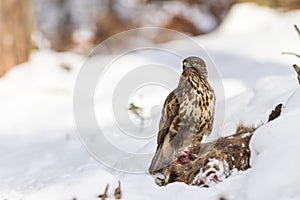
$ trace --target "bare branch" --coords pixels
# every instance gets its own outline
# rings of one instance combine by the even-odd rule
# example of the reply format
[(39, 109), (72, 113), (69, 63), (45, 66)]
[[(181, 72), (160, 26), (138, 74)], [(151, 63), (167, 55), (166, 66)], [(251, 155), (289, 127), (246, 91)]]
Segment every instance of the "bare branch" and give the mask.
[(298, 57), (296, 58), (300, 58), (300, 55), (292, 52), (282, 52), (282, 55), (292, 55)]
[(121, 184), (119, 180), (118, 182), (118, 187), (116, 188), (114, 193), (115, 199), (121, 199)]
[(294, 25), (294, 27), (297, 32), (299, 37), (300, 37), (300, 31), (297, 25)]
[(300, 84), (300, 67), (298, 65), (294, 64), (293, 67), (297, 74), (297, 76), (299, 84)]
[(98, 196), (98, 198), (102, 198), (100, 199), (105, 200), (107, 198), (107, 194), (109, 186), (109, 184), (107, 184), (105, 189), (104, 193)]

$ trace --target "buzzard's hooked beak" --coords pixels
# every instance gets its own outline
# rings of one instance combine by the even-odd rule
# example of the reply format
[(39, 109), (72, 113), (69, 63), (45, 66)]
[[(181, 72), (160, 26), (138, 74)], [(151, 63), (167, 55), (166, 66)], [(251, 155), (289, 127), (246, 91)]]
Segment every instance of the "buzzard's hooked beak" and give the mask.
[(183, 70), (187, 67), (185, 65), (182, 66)]

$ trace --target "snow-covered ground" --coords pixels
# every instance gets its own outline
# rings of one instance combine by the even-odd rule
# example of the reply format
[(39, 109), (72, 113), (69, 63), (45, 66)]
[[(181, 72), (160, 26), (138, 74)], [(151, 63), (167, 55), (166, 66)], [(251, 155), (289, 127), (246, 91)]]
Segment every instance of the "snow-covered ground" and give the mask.
[[(220, 183), (209, 188), (200, 188), (179, 183), (171, 184), (165, 187), (158, 187), (151, 176), (145, 173), (125, 173), (112, 170), (102, 165), (91, 157), (80, 142), (76, 133), (73, 115), (73, 90), (77, 75), (84, 60), (82, 57), (68, 53), (61, 54), (43, 50), (33, 54), (30, 62), (21, 65), (13, 69), (0, 80), (0, 200), (26, 199), (64, 199), (93, 200), (104, 191), (106, 184), (110, 183), (108, 195), (112, 200), (114, 190), (117, 186), (117, 180), (121, 181), (123, 199), (217, 199), (221, 196), (231, 199), (243, 200), (272, 199), (289, 200), (300, 199), (300, 172), (299, 168), (300, 136), (297, 130), (300, 117), (300, 90), (294, 71), (290, 65), (299, 62), (296, 58), (280, 55), (284, 51), (298, 51), (300, 44), (300, 40), (293, 29), (293, 24), (297, 23), (300, 16), (300, 11), (283, 13), (249, 4), (235, 5), (221, 27), (211, 34), (194, 38), (207, 52), (218, 68), (224, 85), (226, 104), (225, 120), (223, 130), (224, 134), (232, 133), (237, 123), (242, 121), (248, 124), (258, 124), (266, 121), (270, 112), (279, 102), (284, 104), (282, 115), (277, 119), (263, 126), (257, 130), (251, 141), (252, 156), (251, 161), (252, 168), (244, 172), (239, 172)], [(156, 93), (146, 88), (144, 92), (150, 93), (151, 101), (162, 104), (168, 90), (162, 90)], [(145, 145), (144, 150), (153, 152), (155, 148), (155, 140)], [(126, 150), (135, 150), (140, 147), (120, 142)], [(114, 131), (113, 125), (107, 119), (104, 124), (108, 131)], [(103, 113), (99, 112), (95, 114), (100, 120)], [(67, 65), (71, 70), (66, 70)]]

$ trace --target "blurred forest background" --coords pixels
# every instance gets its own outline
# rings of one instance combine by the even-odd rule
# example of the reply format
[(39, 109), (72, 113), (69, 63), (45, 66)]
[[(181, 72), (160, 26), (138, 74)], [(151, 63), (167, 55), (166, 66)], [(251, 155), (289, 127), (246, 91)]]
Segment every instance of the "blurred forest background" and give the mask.
[[(115, 34), (132, 28), (148, 26), (154, 26), (167, 28), (186, 33), (193, 36), (209, 33), (218, 27), (226, 16), (233, 4), (247, 2), (253, 2), (262, 5), (267, 6), (286, 11), (300, 8), (300, 0), (0, 0), (0, 76), (4, 75), (10, 68), (29, 59), (30, 52), (37, 49), (50, 48), (56, 51), (70, 51), (82, 54), (86, 54), (94, 47), (102, 41)], [(156, 40), (153, 42), (165, 42), (172, 38), (165, 38), (162, 40)]]

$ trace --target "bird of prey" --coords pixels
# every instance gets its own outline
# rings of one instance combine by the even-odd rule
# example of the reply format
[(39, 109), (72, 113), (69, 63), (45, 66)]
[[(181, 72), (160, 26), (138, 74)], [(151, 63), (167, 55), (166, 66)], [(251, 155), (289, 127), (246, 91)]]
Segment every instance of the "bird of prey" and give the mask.
[(158, 185), (165, 185), (170, 182), (172, 182), (172, 175), (170, 171), (170, 166), (175, 162), (181, 166), (194, 161), (199, 156), (189, 150), (200, 144), (204, 136), (208, 136), (212, 131), (216, 98), (213, 90), (208, 81), (208, 75), (205, 62), (199, 57), (192, 56), (183, 60), (183, 71), (180, 77), (178, 87), (169, 94), (166, 99), (163, 107), (161, 119), (159, 125), (159, 130), (157, 140), (157, 149), (149, 169), (149, 173), (156, 176), (155, 180)]

